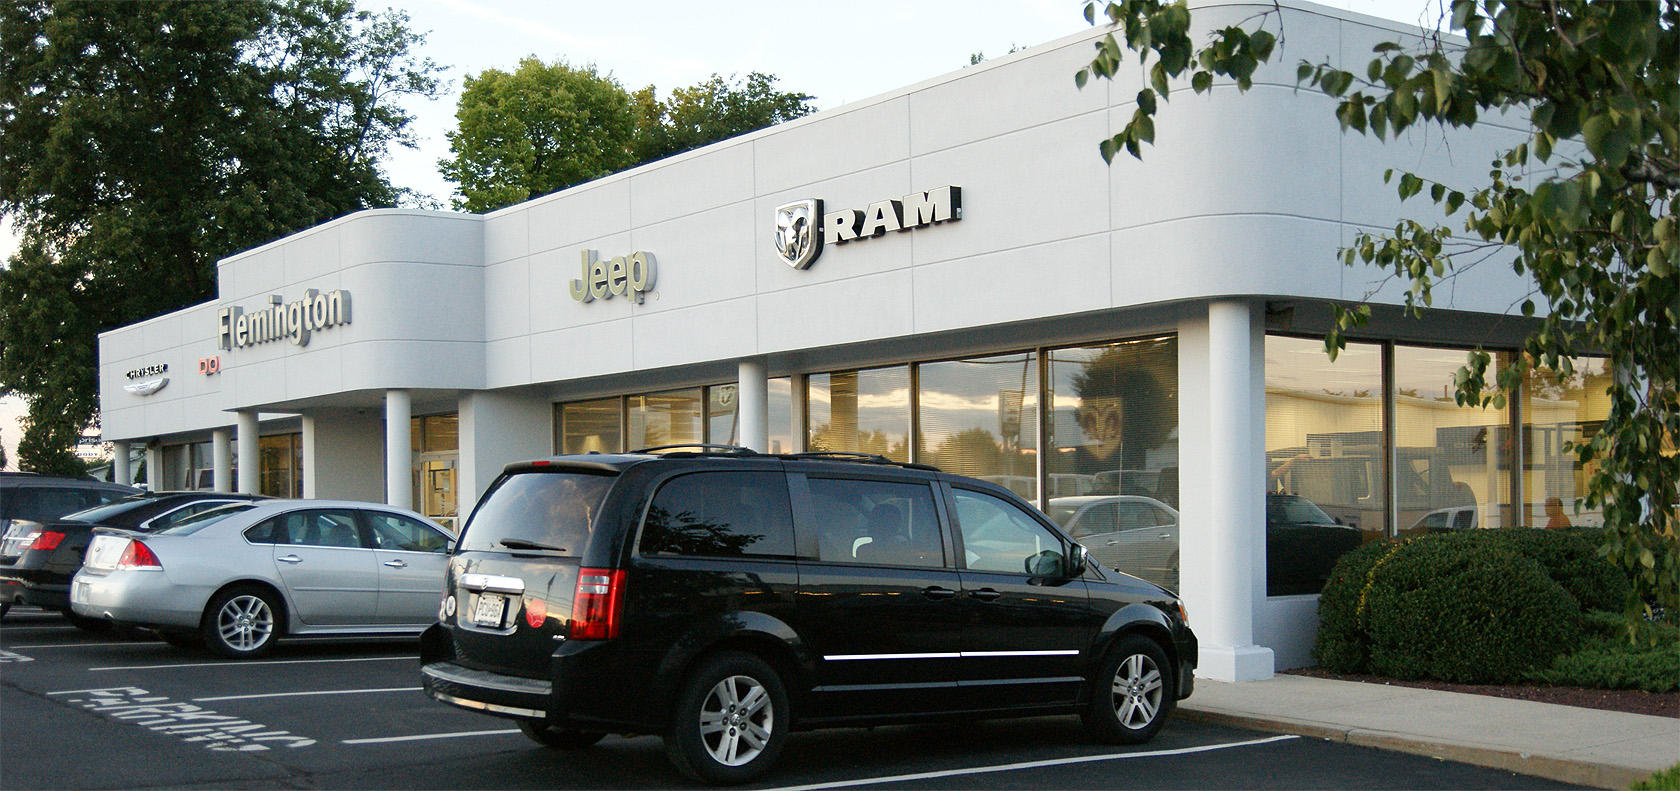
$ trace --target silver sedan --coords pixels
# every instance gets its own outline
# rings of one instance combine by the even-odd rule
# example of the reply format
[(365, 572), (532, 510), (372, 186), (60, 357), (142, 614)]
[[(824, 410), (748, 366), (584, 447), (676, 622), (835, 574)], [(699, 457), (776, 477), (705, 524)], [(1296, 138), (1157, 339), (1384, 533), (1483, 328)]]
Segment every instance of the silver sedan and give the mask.
[(309, 636), (418, 633), (436, 620), (447, 553), (455, 538), (442, 528), (411, 511), (366, 503), (318, 500), (280, 500), (233, 504), (206, 511), (163, 530), (143, 535), (107, 530), (96, 535), (71, 586), (71, 607), (82, 616), (155, 629), (173, 645), (203, 643), (222, 656), (245, 658), (264, 654), (281, 635)]

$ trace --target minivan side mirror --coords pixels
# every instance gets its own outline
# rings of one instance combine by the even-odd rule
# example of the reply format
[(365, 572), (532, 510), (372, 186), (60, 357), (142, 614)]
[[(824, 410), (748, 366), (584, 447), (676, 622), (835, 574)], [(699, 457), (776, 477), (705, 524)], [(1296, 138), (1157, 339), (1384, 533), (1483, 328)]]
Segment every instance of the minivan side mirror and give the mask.
[(1026, 573), (1035, 577), (1054, 578), (1063, 576), (1067, 567), (1066, 560), (1060, 552), (1053, 550), (1045, 550), (1024, 558), (1024, 568)]
[(1083, 575), (1089, 564), (1089, 551), (1084, 545), (1075, 543), (1072, 549), (1072, 555), (1069, 560), (1067, 576), (1071, 579)]

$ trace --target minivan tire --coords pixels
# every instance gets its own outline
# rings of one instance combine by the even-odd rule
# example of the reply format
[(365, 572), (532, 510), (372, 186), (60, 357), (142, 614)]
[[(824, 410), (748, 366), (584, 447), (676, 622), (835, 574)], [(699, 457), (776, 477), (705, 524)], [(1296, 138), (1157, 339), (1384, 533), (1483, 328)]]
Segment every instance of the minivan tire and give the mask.
[(605, 732), (586, 731), (550, 725), (540, 721), (520, 720), (518, 726), (521, 732), (530, 739), (548, 748), (559, 750), (575, 750), (587, 748), (595, 744), (605, 737)]
[(733, 785), (749, 782), (763, 775), (774, 764), (786, 742), (792, 722), (786, 689), (775, 670), (761, 658), (747, 653), (729, 652), (714, 655), (702, 660), (687, 679), (678, 696), (665, 742), (667, 756), (677, 770), (687, 777), (713, 785)]
[(205, 645), (213, 652), (226, 658), (245, 659), (260, 656), (272, 648), (281, 630), (281, 611), (272, 593), (257, 586), (237, 586), (222, 591), (212, 598), (205, 611), (200, 629)]
[(1100, 671), (1092, 682), (1090, 700), (1082, 718), (1087, 735), (1094, 741), (1110, 744), (1141, 744), (1149, 741), (1164, 724), (1176, 705), (1176, 681), (1172, 667), (1159, 644), (1145, 636), (1134, 634), (1122, 637), (1108, 654)]

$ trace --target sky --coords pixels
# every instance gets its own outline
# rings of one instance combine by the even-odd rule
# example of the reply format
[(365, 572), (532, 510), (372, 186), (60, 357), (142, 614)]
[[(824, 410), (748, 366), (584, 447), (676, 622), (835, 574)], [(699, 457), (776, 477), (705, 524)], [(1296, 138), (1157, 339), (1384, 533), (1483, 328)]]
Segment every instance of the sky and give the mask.
[[(524, 55), (596, 66), (632, 91), (655, 84), (662, 96), (711, 77), (759, 71), (779, 76), (778, 89), (809, 94), (824, 111), (961, 69), (975, 52), (992, 58), (1088, 29), (1081, 0), (975, 0), (967, 4), (870, 0), (836, 3), (739, 0), (706, 3), (648, 0), (621, 3), (568, 0), (407, 0), (397, 3), (361, 0), (358, 5), (371, 11), (392, 7), (409, 14), (411, 28), (428, 36), (421, 51), (447, 69), (448, 90), (436, 100), (408, 102), (418, 148), (393, 150), (387, 166), (392, 181), (448, 207), (452, 186), (437, 173), (436, 161), (450, 154), (445, 134), (452, 129), (462, 78), (490, 68), (513, 69)], [(1414, 24), (1437, 0), (1319, 0), (1322, 5)], [(16, 399), (0, 398), (0, 438), (15, 470), (16, 419), (24, 410)], [(16, 250), (16, 239), (0, 217), (0, 261)]]

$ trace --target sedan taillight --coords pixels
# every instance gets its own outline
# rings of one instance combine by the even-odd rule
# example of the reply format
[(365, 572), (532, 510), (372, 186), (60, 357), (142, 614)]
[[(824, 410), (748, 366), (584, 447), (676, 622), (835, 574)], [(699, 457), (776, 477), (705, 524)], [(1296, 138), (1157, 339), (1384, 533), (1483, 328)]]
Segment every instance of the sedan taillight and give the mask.
[(65, 533), (57, 531), (36, 531), (33, 535), (33, 539), (27, 548), (31, 550), (42, 551), (50, 551), (56, 549), (65, 537)]
[(161, 563), (153, 551), (146, 545), (138, 540), (131, 540), (117, 563), (117, 569), (156, 570), (161, 570)]

